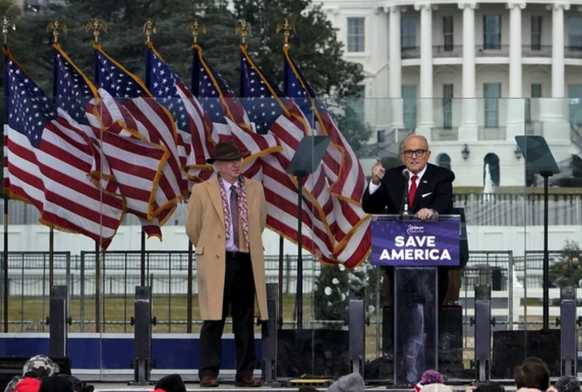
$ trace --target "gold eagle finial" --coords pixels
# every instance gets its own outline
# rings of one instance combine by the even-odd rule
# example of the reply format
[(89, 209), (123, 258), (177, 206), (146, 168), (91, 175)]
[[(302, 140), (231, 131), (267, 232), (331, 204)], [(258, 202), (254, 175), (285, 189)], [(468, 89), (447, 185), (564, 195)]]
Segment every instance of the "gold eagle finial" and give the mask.
[(251, 27), (249, 23), (246, 20), (242, 19), (243, 20), (239, 20), (236, 26), (235, 33), (241, 35), (242, 44), (245, 45), (246, 43), (246, 39), (250, 33)]
[(205, 33), (206, 33), (206, 27), (203, 23), (198, 21), (198, 19), (194, 19), (193, 21), (189, 23), (188, 28), (188, 29), (192, 31), (193, 38), (194, 42), (194, 44), (197, 44), (197, 40), (200, 32)]
[(146, 42), (150, 42), (151, 37), (152, 35), (157, 33), (156, 28), (156, 23), (153, 19), (148, 19), (145, 23), (143, 27), (143, 32), (145, 33), (146, 37)]
[(96, 18), (95, 18), (93, 19), (92, 19), (87, 23), (85, 28), (86, 32), (88, 32), (93, 31), (94, 41), (95, 44), (99, 44), (99, 42), (100, 30), (107, 34), (107, 28), (106, 23)]
[(47, 31), (51, 31), (52, 29), (53, 37), (53, 41), (54, 43), (58, 43), (59, 30), (65, 33), (67, 30), (66, 24), (62, 22), (57, 19), (55, 19), (55, 20), (48, 23), (47, 27)]
[(294, 34), (296, 31), (294, 24), (290, 23), (286, 17), (283, 22), (278, 24), (276, 28), (276, 33), (278, 34), (282, 29), (284, 32), (284, 42), (285, 46), (289, 46), (289, 39), (290, 33), (292, 30)]
[(10, 21), (5, 15), (2, 22), (2, 33), (4, 37), (4, 45), (7, 45), (8, 35), (10, 34), (10, 30), (14, 31), (17, 29), (16, 28), (15, 24)]

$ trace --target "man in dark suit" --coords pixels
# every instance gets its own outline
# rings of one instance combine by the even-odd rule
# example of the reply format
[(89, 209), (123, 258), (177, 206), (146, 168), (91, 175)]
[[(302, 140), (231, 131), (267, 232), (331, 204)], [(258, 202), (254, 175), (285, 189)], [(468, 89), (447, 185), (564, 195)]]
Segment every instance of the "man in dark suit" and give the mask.
[[(426, 138), (419, 135), (410, 135), (404, 140), (400, 154), (405, 165), (387, 170), (382, 166), (379, 157), (372, 171), (372, 179), (363, 196), (362, 206), (365, 213), (380, 214), (400, 214), (404, 208), (421, 220), (430, 220), (437, 219), (439, 214), (450, 214), (453, 208), (452, 185), (455, 177), (453, 171), (427, 163), (431, 154)], [(405, 270), (399, 279), (399, 286), (405, 289), (397, 291), (407, 294), (401, 301), (405, 301), (408, 309), (398, 321), (398, 325), (407, 325), (412, 328), (419, 323), (426, 325), (434, 320), (418, 314), (428, 312), (425, 304), (434, 303), (434, 296), (429, 288), (430, 282), (426, 282)], [(446, 295), (448, 284), (448, 270), (438, 267), (438, 294), (436, 302), (439, 309)], [(407, 370), (400, 376), (414, 383), (418, 378), (418, 361), (411, 359), (414, 363), (404, 363), (403, 368)], [(394, 284), (394, 267), (386, 267), (385, 271), (389, 280), (394, 303), (396, 288)], [(400, 343), (406, 347), (400, 347), (398, 351), (405, 350), (405, 356), (413, 356), (420, 348), (412, 349), (410, 341)], [(436, 344), (436, 336), (426, 336), (426, 345), (430, 351)], [(419, 330), (417, 334), (422, 335), (424, 331)], [(408, 323), (403, 322), (404, 317)]]

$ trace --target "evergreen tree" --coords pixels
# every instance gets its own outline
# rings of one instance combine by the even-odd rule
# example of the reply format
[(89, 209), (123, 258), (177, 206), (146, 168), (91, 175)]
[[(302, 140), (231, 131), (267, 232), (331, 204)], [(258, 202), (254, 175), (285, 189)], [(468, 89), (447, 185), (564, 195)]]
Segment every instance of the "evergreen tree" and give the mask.
[(25, 43), (23, 53), (14, 53), (20, 58), (35, 56), (34, 62), (22, 61), (32, 76), (50, 95), (52, 79), (52, 33), (46, 31), (47, 24), (56, 18), (64, 22), (68, 29), (67, 34), (61, 34), (59, 39), (65, 51), (89, 78), (93, 77), (94, 58), (91, 46), (93, 42), (92, 32), (85, 32), (86, 23), (93, 18), (98, 18), (106, 23), (108, 31), (100, 34), (100, 43), (108, 54), (123, 65), (127, 69), (141, 78), (145, 78), (145, 36), (143, 32), (143, 25), (149, 17), (157, 23), (156, 32), (151, 39), (158, 51), (189, 86), (192, 60), (191, 52), (192, 36), (187, 26), (196, 17), (207, 26), (207, 34), (199, 35), (199, 42), (203, 47), (208, 61), (231, 82), (238, 80), (238, 71), (239, 58), (236, 54), (240, 40), (234, 33), (236, 20), (223, 4), (217, 4), (212, 0), (105, 0), (97, 2), (90, 0), (67, 0), (63, 3), (54, 4), (44, 13), (26, 13), (19, 21), (19, 36)]

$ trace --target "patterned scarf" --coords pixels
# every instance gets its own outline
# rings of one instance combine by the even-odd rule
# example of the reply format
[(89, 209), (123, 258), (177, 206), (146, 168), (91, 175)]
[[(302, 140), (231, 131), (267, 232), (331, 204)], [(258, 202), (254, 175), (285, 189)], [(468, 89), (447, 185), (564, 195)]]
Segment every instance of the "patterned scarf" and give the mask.
[[(250, 250), (249, 235), (248, 212), (246, 185), (245, 179), (243, 176), (239, 176), (238, 181), (239, 185), (238, 198), (238, 204), (240, 213), (240, 217), (244, 235), (247, 250)], [(230, 240), (231, 224), (232, 224), (230, 212), (228, 206), (228, 199), (226, 194), (226, 190), (222, 181), (222, 177), (219, 173), (217, 176), (219, 185), (223, 208), (223, 212), (225, 224), (226, 238)], [(234, 244), (238, 247), (240, 244)]]

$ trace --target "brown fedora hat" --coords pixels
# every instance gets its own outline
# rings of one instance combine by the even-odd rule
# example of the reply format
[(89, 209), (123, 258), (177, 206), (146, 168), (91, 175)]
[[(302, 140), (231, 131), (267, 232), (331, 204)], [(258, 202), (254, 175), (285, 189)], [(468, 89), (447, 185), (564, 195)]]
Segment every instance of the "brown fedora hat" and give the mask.
[(216, 161), (228, 161), (237, 160), (249, 155), (249, 152), (241, 152), (236, 145), (234, 141), (229, 141), (225, 142), (221, 142), (216, 144), (214, 150), (214, 157), (206, 160), (207, 164), (212, 164)]

